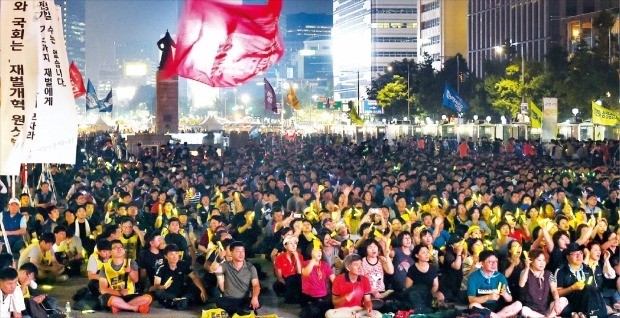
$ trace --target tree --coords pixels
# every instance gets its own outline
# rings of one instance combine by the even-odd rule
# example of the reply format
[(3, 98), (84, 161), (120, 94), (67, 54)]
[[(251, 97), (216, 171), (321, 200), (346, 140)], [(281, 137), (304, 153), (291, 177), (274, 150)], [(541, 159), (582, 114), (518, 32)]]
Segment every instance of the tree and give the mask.
[(376, 99), (379, 106), (384, 109), (384, 114), (387, 107), (391, 112), (392, 116), (395, 116), (398, 108), (398, 114), (404, 107), (406, 112), (407, 94), (407, 85), (406, 80), (402, 77), (394, 74), (394, 81), (387, 83), (379, 92)]
[(422, 116), (431, 115), (439, 115), (442, 101), (441, 97), (443, 92), (443, 83), (439, 83), (436, 77), (436, 73), (432, 66), (433, 59), (425, 52), (422, 62), (418, 64), (417, 71), (413, 79), (411, 86), (412, 92), (415, 97), (413, 106), (416, 110), (416, 112)]

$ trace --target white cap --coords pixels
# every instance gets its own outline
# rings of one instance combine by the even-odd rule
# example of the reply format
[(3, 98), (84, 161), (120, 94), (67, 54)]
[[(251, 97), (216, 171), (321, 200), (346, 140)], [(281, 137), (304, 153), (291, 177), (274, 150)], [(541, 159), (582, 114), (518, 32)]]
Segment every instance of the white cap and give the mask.
[(19, 199), (15, 198), (11, 198), (8, 203), (9, 205), (14, 203), (21, 207), (21, 203)]

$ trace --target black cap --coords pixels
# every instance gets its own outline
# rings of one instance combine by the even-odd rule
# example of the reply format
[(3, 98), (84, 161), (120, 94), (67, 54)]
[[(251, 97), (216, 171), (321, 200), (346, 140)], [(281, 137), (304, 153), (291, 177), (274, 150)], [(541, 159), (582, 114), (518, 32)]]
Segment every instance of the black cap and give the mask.
[(568, 256), (569, 254), (577, 251), (581, 251), (583, 248), (583, 247), (575, 242), (571, 242), (563, 252), (564, 257), (565, 256)]

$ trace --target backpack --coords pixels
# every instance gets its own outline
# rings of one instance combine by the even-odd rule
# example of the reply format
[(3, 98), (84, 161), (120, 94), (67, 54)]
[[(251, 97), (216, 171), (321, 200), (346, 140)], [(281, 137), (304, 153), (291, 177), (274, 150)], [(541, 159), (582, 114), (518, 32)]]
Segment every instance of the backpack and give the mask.
[(76, 291), (72, 298), (74, 302), (73, 308), (80, 311), (87, 310), (100, 310), (100, 304), (98, 298), (93, 295), (88, 287), (83, 287)]

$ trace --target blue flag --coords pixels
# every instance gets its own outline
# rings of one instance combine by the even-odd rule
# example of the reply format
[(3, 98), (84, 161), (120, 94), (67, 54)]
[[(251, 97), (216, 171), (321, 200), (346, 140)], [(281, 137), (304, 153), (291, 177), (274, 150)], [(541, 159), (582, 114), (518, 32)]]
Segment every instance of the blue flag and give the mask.
[(249, 137), (253, 139), (259, 138), (260, 136), (260, 131), (259, 133), (260, 125), (255, 125), (249, 132)]
[(97, 94), (93, 85), (89, 78), (87, 86), (86, 99), (86, 110), (97, 109), (101, 108), (101, 105), (99, 100), (98, 99)]
[(443, 100), (442, 104), (447, 107), (452, 109), (458, 113), (463, 113), (469, 109), (469, 105), (446, 83), (443, 95)]
[(112, 97), (112, 90), (110, 90), (110, 91), (104, 100), (100, 101), (101, 107), (99, 112), (106, 112), (111, 113), (112, 111), (113, 106)]

